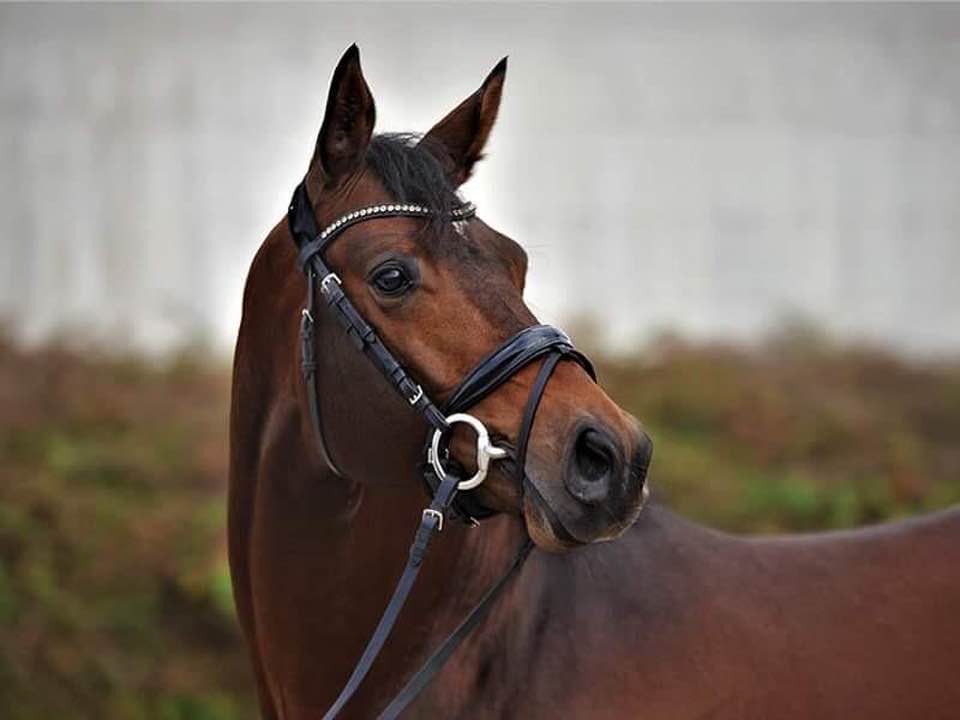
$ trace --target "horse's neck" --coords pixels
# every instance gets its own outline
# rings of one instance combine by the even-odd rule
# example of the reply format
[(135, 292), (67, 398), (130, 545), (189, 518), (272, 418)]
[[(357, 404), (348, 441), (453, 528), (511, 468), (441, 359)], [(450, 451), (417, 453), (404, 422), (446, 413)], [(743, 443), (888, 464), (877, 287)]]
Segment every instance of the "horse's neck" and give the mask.
[[(410, 602), (412, 606), (429, 603), (422, 615), (407, 619), (425, 626), (442, 625), (446, 615), (454, 616), (477, 600), (509, 567), (515, 554), (525, 542), (526, 536), (521, 519), (505, 516), (494, 517), (473, 528), (460, 524), (448, 514), (442, 531), (434, 536)], [(369, 490), (341, 536), (342, 552), (338, 554), (338, 562), (349, 567), (363, 568), (363, 582), (368, 583), (370, 574), (379, 575), (383, 589), (392, 588), (408, 558), (408, 551), (428, 499), (421, 488), (395, 487)]]
[[(719, 536), (686, 522), (661, 507), (653, 506), (643, 512), (634, 527), (616, 542), (585, 546), (559, 556), (534, 549), (521, 572), (495, 604), (487, 621), (465, 641), (441, 676), (426, 692), (417, 708), (423, 717), (510, 717), (521, 700), (538, 709), (539, 716), (594, 717), (604, 708), (569, 705), (583, 700), (584, 677), (595, 683), (618, 683), (628, 675), (634, 684), (645, 687), (643, 677), (662, 665), (658, 652), (681, 636), (690, 614), (690, 607), (702, 597), (701, 587), (710, 547), (723, 540)], [(506, 567), (502, 557), (495, 564)]]
[[(509, 566), (526, 537), (521, 520), (505, 516), (488, 519), (478, 528), (467, 528), (448, 517), (442, 531), (434, 537), (418, 579), (400, 619), (365, 685), (362, 702), (385, 702), (464, 617)], [(353, 516), (330, 520), (322, 534), (328, 539), (324, 551), (323, 590), (315, 595), (323, 598), (328, 616), (334, 621), (327, 627), (326, 642), (332, 642), (352, 664), (378, 622), (408, 557), (409, 547), (428, 499), (419, 487), (366, 487)]]

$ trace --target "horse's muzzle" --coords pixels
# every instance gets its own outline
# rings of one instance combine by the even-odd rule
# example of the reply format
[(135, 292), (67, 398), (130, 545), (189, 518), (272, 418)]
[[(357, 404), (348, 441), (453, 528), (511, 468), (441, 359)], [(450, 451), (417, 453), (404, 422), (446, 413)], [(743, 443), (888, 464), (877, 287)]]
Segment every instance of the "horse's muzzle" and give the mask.
[(566, 489), (572, 497), (585, 506), (588, 512), (593, 509), (604, 511), (607, 516), (618, 520), (629, 516), (635, 505), (641, 500), (647, 472), (652, 454), (652, 443), (647, 434), (638, 429), (630, 440), (631, 448), (624, 447), (624, 438), (619, 438), (599, 423), (589, 422), (579, 428), (570, 449), (563, 478)]

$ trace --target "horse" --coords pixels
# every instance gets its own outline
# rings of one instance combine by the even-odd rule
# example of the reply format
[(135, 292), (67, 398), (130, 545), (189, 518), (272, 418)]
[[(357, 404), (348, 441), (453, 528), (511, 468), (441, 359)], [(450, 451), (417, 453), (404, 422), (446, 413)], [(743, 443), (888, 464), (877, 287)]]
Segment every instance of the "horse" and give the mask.
[[(478, 487), (461, 492), (470, 507), (459, 514), (424, 493), (423, 449), (429, 395), (444, 404), (476, 365), (538, 323), (522, 299), (528, 259), (519, 245), (462, 208), (459, 188), (473, 173), (498, 114), (506, 72), (505, 58), (469, 96), (423, 136), (374, 134), (375, 104), (353, 45), (333, 72), (322, 124), (300, 189), (299, 216), (338, 237), (323, 249), (322, 293), (357, 309), (353, 325), (311, 305), (316, 277), (299, 269), (294, 207), (264, 240), (249, 269), (235, 354), (231, 408), (228, 548), (237, 614), (249, 650), (263, 718), (320, 718), (338, 697), (411, 556), (404, 551), (413, 532), (437, 536), (391, 635), (339, 717), (366, 718), (379, 715), (430, 655), (477, 606), (485, 610), (402, 714), (414, 718), (855, 718), (954, 718), (960, 716), (960, 580), (955, 549), (960, 539), (960, 513), (954, 510), (866, 529), (798, 536), (746, 538), (689, 523), (656, 501), (643, 506), (652, 445), (641, 425), (609, 398), (560, 335), (549, 336), (558, 354), (537, 357), (505, 375), (468, 407), (476, 429), (434, 421), (448, 448), (438, 469), (456, 480), (480, 469), (481, 434), (489, 430), (489, 464)], [(385, 356), (399, 358), (387, 379), (358, 352), (357, 324), (366, 319)], [(516, 551), (532, 541), (534, 550), (518, 558)], [(579, 247), (589, 263), (589, 237)]]

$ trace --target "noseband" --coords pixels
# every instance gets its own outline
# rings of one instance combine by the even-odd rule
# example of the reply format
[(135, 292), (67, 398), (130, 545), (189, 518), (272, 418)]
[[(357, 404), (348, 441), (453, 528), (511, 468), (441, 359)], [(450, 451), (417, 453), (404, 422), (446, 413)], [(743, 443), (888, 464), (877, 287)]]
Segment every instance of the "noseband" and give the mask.
[[(323, 720), (334, 719), (360, 685), (387, 638), (415, 580), (432, 536), (441, 530), (448, 512), (470, 525), (494, 513), (479, 502), (471, 491), (483, 483), (491, 463), (512, 456), (516, 479), (523, 486), (527, 446), (538, 406), (556, 365), (565, 357), (578, 363), (596, 381), (596, 374), (590, 361), (574, 347), (567, 334), (549, 325), (538, 325), (522, 329), (477, 364), (462, 380), (440, 409), (398, 361), (344, 293), (339, 276), (325, 263), (325, 250), (347, 228), (367, 220), (391, 217), (430, 218), (435, 211), (417, 204), (388, 204), (364, 207), (342, 216), (321, 231), (317, 227), (312, 205), (303, 182), (295, 190), (288, 212), (289, 229), (299, 249), (298, 264), (306, 276), (307, 294), (300, 327), (302, 368), (314, 436), (320, 455), (333, 473), (343, 476), (324, 439), (316, 384), (317, 366), (315, 334), (316, 287), (350, 339), (408, 403), (422, 414), (430, 428), (427, 436), (423, 474), (433, 499), (424, 511), (410, 551), (407, 566), (378, 625), (347, 684)], [(525, 367), (540, 358), (544, 359), (527, 399), (514, 451), (493, 444), (483, 422), (466, 412)], [(532, 546), (529, 539), (520, 549), (512, 565), (385, 710), (381, 717), (396, 717), (437, 672), (462, 639), (481, 621), (498, 593), (522, 564)], [(455, 424), (467, 424), (476, 432), (476, 474), (463, 479), (446, 446)], [(475, 214), (475, 207), (468, 202), (453, 209), (446, 219), (452, 222), (469, 221)]]

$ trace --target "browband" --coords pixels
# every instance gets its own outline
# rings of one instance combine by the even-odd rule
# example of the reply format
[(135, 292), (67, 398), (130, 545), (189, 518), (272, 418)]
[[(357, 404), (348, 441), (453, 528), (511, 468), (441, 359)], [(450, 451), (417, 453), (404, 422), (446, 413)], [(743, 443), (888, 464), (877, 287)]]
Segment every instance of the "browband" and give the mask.
[[(352, 225), (371, 219), (393, 217), (415, 217), (424, 218), (435, 214), (428, 208), (418, 204), (406, 203), (404, 204), (389, 204), (370, 206), (342, 215), (321, 231), (311, 240), (301, 245), (298, 255), (298, 265), (303, 271), (312, 257), (323, 252), (333, 239)], [(450, 210), (450, 221), (460, 221), (469, 219), (475, 215), (477, 207), (468, 202)]]

